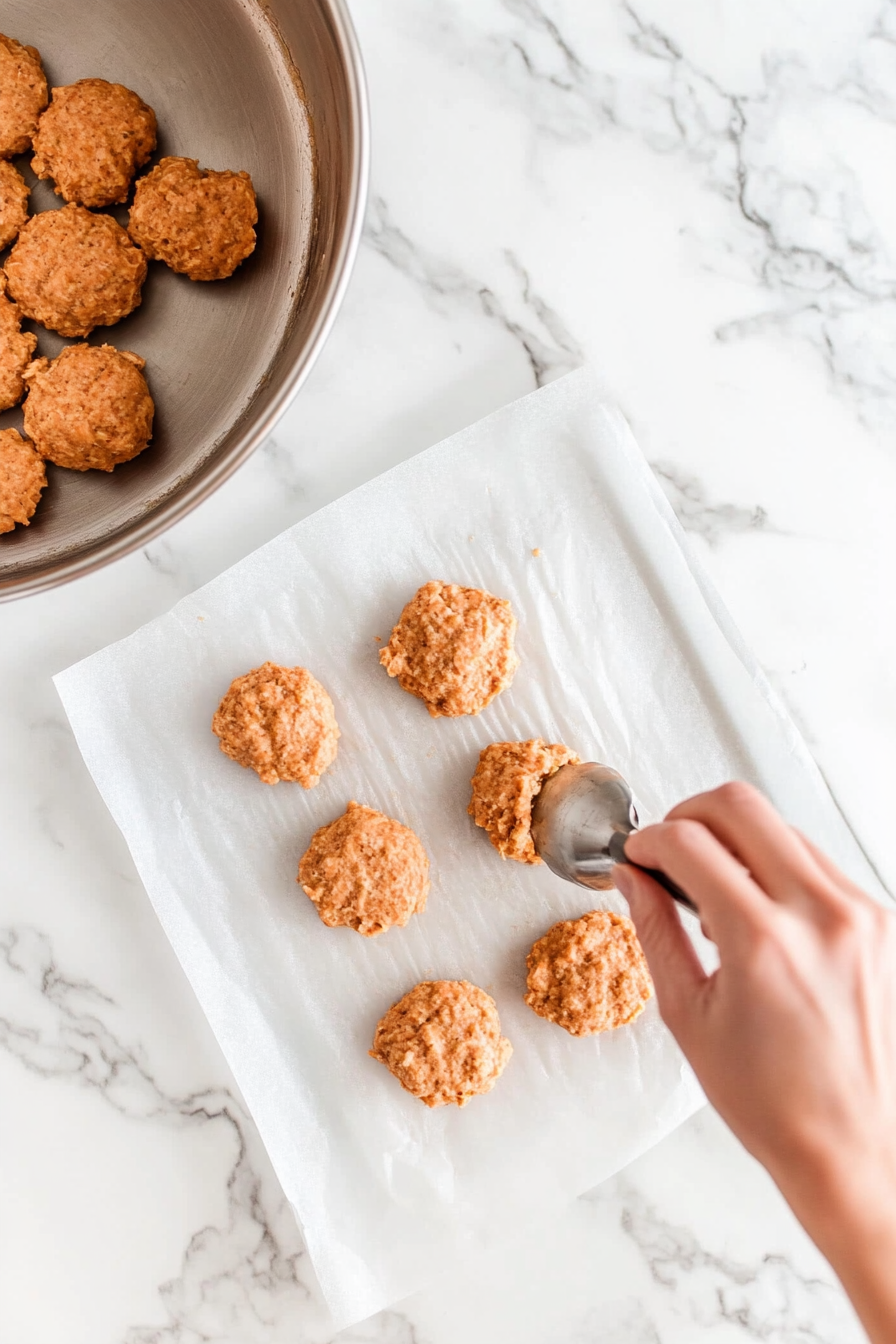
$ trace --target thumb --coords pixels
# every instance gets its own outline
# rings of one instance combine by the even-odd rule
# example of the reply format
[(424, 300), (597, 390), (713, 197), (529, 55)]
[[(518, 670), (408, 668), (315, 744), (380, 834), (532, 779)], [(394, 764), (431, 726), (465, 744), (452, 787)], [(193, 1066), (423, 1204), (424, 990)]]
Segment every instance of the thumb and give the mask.
[(653, 979), (661, 1016), (681, 1044), (679, 1032), (685, 1028), (696, 994), (708, 978), (697, 956), (696, 951), (681, 922), (672, 898), (647, 874), (631, 866), (617, 865), (613, 872), (614, 884), (629, 903), (631, 915)]

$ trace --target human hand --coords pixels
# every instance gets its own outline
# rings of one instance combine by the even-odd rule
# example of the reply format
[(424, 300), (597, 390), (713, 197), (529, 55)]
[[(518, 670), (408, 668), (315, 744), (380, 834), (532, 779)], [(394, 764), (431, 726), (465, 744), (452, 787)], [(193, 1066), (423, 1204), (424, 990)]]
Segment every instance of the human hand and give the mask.
[(876, 904), (806, 839), (789, 827), (764, 797), (749, 785), (736, 783), (693, 797), (672, 810), (664, 822), (632, 834), (625, 851), (635, 864), (663, 870), (695, 900), (705, 932), (718, 947), (720, 966), (705, 974), (669, 896), (645, 873), (617, 866), (613, 877), (628, 903), (654, 979), (660, 1011), (692, 1065), (710, 1101), (749, 1150), (766, 1166), (799, 1218), (834, 1265), (874, 1339), (896, 1341), (896, 1017), (896, 917)]

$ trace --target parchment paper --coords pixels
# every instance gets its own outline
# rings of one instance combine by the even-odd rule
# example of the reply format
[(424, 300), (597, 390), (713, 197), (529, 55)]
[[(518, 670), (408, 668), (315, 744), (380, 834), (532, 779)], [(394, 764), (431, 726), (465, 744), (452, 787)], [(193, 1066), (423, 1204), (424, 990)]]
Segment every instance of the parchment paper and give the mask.
[[(700, 1105), (699, 1090), (652, 1004), (633, 1027), (579, 1041), (535, 1016), (523, 1003), (526, 951), (553, 922), (603, 904), (625, 909), (614, 893), (604, 901), (536, 869), (502, 861), (465, 814), (479, 749), (493, 740), (543, 736), (619, 768), (634, 786), (643, 820), (656, 819), (676, 800), (733, 776), (750, 778), (857, 879), (871, 888), (874, 877), (797, 734), (689, 557), (678, 525), (619, 413), (603, 404), (592, 376), (583, 370), (519, 401), (305, 520), (133, 635), (59, 675), (56, 683), (86, 762), (126, 839), (150, 898), (219, 1039), (302, 1226), (310, 1256), (338, 1327), (364, 1318), (603, 1180), (657, 1141)], [(377, 665), (379, 644), (418, 585), (433, 577), (479, 586), (510, 599), (518, 618), (521, 667), (511, 688), (476, 719), (434, 720)], [(515, 1054), (493, 1093), (466, 1106), (429, 1111), (367, 1055), (377, 1020), (414, 982), (441, 977), (470, 979), (494, 995)], [(396, 816), (419, 833), (432, 859), (433, 885), (426, 913), (374, 940), (325, 927), (295, 881), (298, 861), (315, 828), (335, 818), (353, 798)], [(308, 666), (332, 694), (342, 732), (337, 762), (313, 792), (283, 782), (272, 789), (220, 753), (210, 716), (232, 678), (265, 660)]]

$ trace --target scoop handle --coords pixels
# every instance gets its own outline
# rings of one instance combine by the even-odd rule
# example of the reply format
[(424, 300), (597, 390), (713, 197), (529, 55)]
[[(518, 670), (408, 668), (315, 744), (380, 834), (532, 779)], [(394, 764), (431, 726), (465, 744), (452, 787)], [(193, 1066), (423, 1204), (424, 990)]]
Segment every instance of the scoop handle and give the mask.
[(627, 856), (625, 850), (625, 844), (629, 833), (618, 831), (611, 837), (608, 847), (609, 854), (615, 863), (627, 865), (646, 873), (674, 898), (677, 902), (695, 914), (699, 913), (693, 900), (673, 881), (664, 873), (659, 870), (643, 867), (632, 862)]

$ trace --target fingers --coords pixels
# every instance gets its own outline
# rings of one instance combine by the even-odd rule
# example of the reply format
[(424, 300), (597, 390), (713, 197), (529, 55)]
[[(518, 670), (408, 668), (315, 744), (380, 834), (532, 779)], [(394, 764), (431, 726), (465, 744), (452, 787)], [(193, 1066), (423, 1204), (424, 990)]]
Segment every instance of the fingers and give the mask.
[(748, 784), (737, 781), (689, 799), (672, 809), (666, 818), (669, 822), (688, 821), (701, 823), (744, 866), (761, 889), (774, 900), (785, 903), (804, 903), (832, 895), (832, 884), (828, 867), (819, 864), (812, 851), (759, 791)]
[(672, 900), (653, 879), (633, 868), (617, 865), (613, 874), (616, 885), (628, 901), (633, 921), (653, 979), (661, 1015), (675, 1035), (686, 1034), (688, 1017), (697, 995), (707, 978), (691, 941), (681, 923)]
[(768, 899), (743, 866), (706, 826), (694, 819), (666, 821), (633, 833), (626, 841), (626, 854), (634, 863), (666, 873), (694, 899), (707, 934), (718, 946), (723, 956), (736, 955), (745, 949), (748, 931), (764, 928), (769, 918)]
[(831, 883), (850, 898), (857, 899), (875, 904), (864, 890), (844, 874), (830, 858), (799, 830), (795, 829), (794, 834), (802, 845), (806, 848), (818, 867)]

